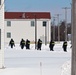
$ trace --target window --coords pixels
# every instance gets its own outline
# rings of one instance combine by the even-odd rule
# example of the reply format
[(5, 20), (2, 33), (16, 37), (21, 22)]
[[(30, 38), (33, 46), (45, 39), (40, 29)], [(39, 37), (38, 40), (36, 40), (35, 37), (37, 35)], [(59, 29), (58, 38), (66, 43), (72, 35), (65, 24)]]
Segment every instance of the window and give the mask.
[(34, 26), (34, 21), (31, 21), (31, 26), (34, 27), (35, 25)]
[(9, 32), (7, 32), (7, 38), (11, 38), (11, 33)]
[(11, 21), (7, 21), (7, 26), (11, 26)]
[(0, 6), (1, 4), (1, 0), (0, 1)]
[(43, 21), (43, 26), (45, 27), (47, 22), (45, 21)]

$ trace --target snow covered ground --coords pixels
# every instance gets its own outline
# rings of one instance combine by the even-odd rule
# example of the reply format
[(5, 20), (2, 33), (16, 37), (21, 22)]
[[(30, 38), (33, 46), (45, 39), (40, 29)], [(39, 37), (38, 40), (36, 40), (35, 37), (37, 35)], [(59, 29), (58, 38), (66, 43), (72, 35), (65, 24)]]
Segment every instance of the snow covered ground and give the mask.
[[(70, 74), (69, 69), (70, 71), (71, 54), (70, 42), (68, 42), (68, 45), (67, 52), (64, 52), (62, 48), (62, 42), (58, 43), (56, 43), (54, 49), (54, 51), (50, 51), (49, 46), (50, 45), (46, 45), (46, 47), (43, 43), (41, 52), (40, 50), (35, 50), (35, 49), (34, 45), (31, 45), (31, 49), (30, 50), (26, 50), (26, 48), (25, 48), (22, 50), (18, 44), (12, 49), (7, 45), (5, 47), (5, 53), (4, 51), (5, 55), (5, 60), (4, 58), (5, 62), (5, 67), (7, 68), (3, 69), (0, 69), (0, 75), (66, 75), (70, 75)], [(67, 74), (66, 71), (68, 71), (69, 73)], [(68, 67), (66, 66), (69, 65)]]

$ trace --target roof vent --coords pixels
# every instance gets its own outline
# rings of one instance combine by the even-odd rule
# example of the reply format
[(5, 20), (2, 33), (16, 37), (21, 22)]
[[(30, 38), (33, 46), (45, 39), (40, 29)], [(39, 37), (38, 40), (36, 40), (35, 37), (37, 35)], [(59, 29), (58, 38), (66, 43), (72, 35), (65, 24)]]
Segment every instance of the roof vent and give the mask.
[(23, 13), (22, 16), (22, 18), (25, 18), (25, 13)]

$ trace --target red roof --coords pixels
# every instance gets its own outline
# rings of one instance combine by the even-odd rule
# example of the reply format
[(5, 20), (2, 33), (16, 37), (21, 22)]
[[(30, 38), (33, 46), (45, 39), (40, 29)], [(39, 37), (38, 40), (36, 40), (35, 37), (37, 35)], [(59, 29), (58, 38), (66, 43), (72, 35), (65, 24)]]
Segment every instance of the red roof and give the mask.
[(5, 12), (5, 19), (35, 19), (33, 18), (40, 19), (51, 19), (50, 12)]

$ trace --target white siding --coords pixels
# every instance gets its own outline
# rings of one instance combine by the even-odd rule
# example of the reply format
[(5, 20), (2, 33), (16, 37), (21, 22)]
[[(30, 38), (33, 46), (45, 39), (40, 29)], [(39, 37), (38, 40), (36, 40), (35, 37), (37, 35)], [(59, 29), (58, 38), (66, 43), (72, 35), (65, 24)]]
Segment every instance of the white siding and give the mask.
[[(31, 21), (35, 21), (35, 20), (32, 19), (32, 20), (29, 19), (29, 20), (26, 19), (24, 21), (22, 18), (21, 20), (15, 19), (14, 20), (12, 19), (12, 20), (9, 19), (7, 20), (7, 19), (5, 20), (5, 43), (9, 43), (10, 38), (7, 38), (7, 35), (6, 35), (7, 32), (11, 32), (11, 35), (12, 37), (10, 37), (14, 39), (15, 43), (20, 43), (21, 40), (22, 38), (26, 40), (26, 39), (29, 39), (32, 42), (35, 41), (35, 26), (34, 27), (31, 27)], [(41, 20), (39, 19), (39, 20), (36, 20), (36, 24), (37, 24), (37, 41), (40, 38), (43, 40), (45, 39), (45, 27), (43, 27), (43, 24), (42, 24), (44, 20)], [(11, 21), (11, 27), (7, 27), (7, 21)], [(47, 20), (48, 24), (49, 24), (50, 20)], [(49, 27), (46, 27), (49, 28)], [(48, 40), (48, 37), (47, 40)], [(44, 37), (44, 39), (43, 38)], [(45, 21), (46, 21), (46, 20)], [(49, 25), (48, 25), (49, 26)], [(47, 30), (48, 30), (48, 29)], [(47, 35), (48, 36), (48, 35)], [(49, 37), (50, 38), (50, 37)]]
[(51, 38), (51, 21), (48, 21), (48, 42), (50, 42)]
[(46, 28), (46, 32), (47, 42), (51, 41), (50, 40), (51, 35), (50, 37), (51, 32), (50, 34), (51, 29), (50, 24), (50, 20), (44, 19), (46, 20), (43, 20), (37, 21), (37, 32), (38, 38), (37, 36), (38, 40), (40, 37), (44, 44), (45, 42), (45, 27), (43, 27), (43, 21), (46, 21), (47, 22), (46, 25), (47, 23)]
[(4, 66), (4, 0), (1, 0), (0, 11), (0, 23), (1, 35), (0, 40), (1, 38), (1, 43), (0, 46), (1, 44), (0, 55), (0, 68), (3, 68)]

